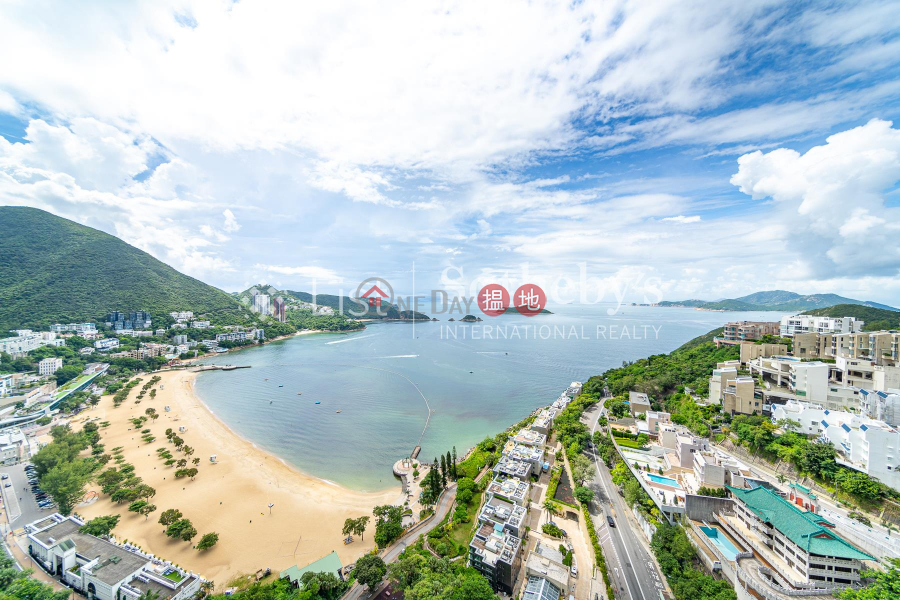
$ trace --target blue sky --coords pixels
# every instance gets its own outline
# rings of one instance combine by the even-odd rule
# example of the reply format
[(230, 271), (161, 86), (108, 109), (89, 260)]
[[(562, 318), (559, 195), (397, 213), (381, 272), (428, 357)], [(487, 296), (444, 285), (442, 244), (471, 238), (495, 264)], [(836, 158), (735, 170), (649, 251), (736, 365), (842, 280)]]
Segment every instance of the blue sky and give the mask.
[(385, 276), (399, 292), (417, 289), (456, 287), (470, 293), (488, 281), (540, 283), (553, 301), (710, 299), (780, 288), (804, 293), (827, 292), (900, 304), (900, 79), (900, 6), (895, 2), (799, 3), (750, 0), (742, 3), (672, 2), (393, 3), (389, 11), (361, 3), (139, 2), (6, 3), (0, 13), (0, 203), (39, 207), (119, 236), (185, 272), (232, 292), (260, 281), (298, 290), (351, 291), (366, 276)]

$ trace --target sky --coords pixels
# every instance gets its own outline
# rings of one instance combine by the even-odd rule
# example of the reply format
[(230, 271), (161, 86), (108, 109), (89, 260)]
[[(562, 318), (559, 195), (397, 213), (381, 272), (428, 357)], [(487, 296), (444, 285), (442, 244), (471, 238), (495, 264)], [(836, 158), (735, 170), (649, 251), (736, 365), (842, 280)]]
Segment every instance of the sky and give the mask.
[(115, 235), (186, 273), (230, 292), (263, 282), (285, 289), (347, 294), (367, 277), (385, 277), (400, 294), (440, 289), (473, 293), (486, 282), (541, 284), (551, 302), (644, 301), (727, 298), (768, 289), (841, 294), (900, 306), (900, 2), (681, 1), (300, 3), (271, 0), (114, 2), (0, 0), (0, 205), (31, 205)]

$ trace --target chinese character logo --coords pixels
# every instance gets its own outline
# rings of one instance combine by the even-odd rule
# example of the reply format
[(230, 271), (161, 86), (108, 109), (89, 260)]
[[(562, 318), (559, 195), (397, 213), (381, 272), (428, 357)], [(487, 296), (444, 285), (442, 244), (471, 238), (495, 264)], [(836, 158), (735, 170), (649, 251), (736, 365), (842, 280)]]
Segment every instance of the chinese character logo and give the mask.
[(503, 314), (510, 305), (510, 299), (507, 290), (499, 284), (490, 284), (485, 286), (479, 291), (477, 299), (479, 307), (486, 316), (497, 316)]
[(513, 297), (513, 303), (516, 309), (520, 314), (530, 317), (539, 314), (543, 309), (546, 304), (546, 297), (544, 291), (538, 286), (534, 284), (524, 284), (517, 289)]

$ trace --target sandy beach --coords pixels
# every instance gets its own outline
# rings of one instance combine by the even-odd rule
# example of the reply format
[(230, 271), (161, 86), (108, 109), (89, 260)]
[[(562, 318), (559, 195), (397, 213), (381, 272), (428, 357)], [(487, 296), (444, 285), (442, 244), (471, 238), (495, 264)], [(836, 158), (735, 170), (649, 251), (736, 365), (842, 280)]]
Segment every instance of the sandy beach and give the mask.
[[(127, 503), (113, 504), (106, 495), (90, 504), (77, 507), (75, 511), (87, 518), (114, 513), (123, 515), (114, 532), (117, 536), (214, 581), (218, 590), (236, 575), (267, 567), (275, 571), (297, 564), (303, 566), (335, 550), (346, 566), (373, 547), (374, 525), (371, 521), (364, 540), (344, 545), (341, 530), (345, 518), (371, 515), (373, 506), (403, 502), (400, 485), (386, 492), (370, 493), (355, 492), (302, 473), (236, 435), (207, 409), (193, 392), (194, 373), (184, 371), (162, 372), (155, 400), (146, 395), (138, 405), (134, 401), (142, 386), (137, 386), (123, 405), (114, 409), (111, 396), (105, 396), (95, 409), (84, 412), (72, 427), (79, 428), (81, 420), (97, 418), (111, 422), (109, 427), (100, 429), (107, 451), (122, 445), (127, 462), (135, 466), (135, 473), (158, 492), (151, 500), (159, 509), (148, 518), (127, 511)], [(163, 510), (176, 507), (196, 526), (200, 536), (212, 530), (220, 534), (218, 545), (200, 553), (190, 543), (168, 539), (157, 520)], [(196, 480), (174, 478), (175, 468), (165, 466), (155, 450), (166, 445), (178, 459), (182, 457), (166, 439), (164, 430), (186, 428), (180, 435), (201, 460)], [(152, 406), (161, 417), (145, 424), (158, 439), (147, 445), (128, 419), (140, 416)], [(217, 455), (217, 464), (211, 464), (210, 455)], [(96, 483), (88, 488), (100, 492)], [(268, 504), (274, 504), (270, 516)]]

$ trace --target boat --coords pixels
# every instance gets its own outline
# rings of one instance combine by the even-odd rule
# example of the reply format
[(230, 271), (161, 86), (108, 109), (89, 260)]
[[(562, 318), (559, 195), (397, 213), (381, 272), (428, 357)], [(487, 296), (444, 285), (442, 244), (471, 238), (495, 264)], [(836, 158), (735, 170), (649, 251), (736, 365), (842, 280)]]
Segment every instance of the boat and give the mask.
[(298, 396), (302, 395), (302, 392), (298, 392), (297, 394)]
[(277, 387), (281, 388), (285, 386), (283, 384), (278, 384), (280, 385)]
[(336, 413), (340, 413), (343, 411), (339, 410), (336, 410)]
[(321, 404), (321, 401), (315, 401), (316, 406), (317, 405)]

